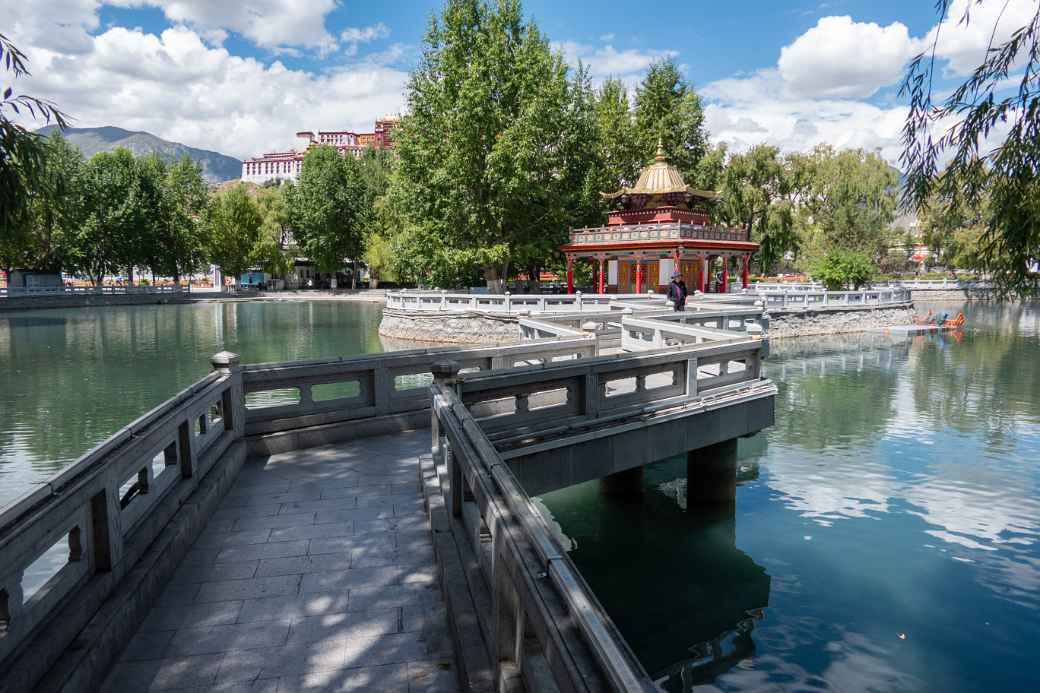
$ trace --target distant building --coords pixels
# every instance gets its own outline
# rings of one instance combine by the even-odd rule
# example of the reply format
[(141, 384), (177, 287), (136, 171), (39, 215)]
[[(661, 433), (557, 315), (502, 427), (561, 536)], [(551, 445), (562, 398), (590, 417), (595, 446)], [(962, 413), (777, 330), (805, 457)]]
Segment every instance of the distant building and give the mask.
[(359, 158), (366, 148), (381, 149), (392, 149), (394, 145), (393, 138), (393, 131), (399, 123), (399, 118), (395, 116), (385, 116), (375, 122), (374, 133), (357, 133), (350, 131), (320, 131), (316, 133), (309, 131), (296, 132), (296, 145), (291, 151), (271, 152), (243, 161), (241, 180), (258, 184), (277, 179), (294, 181), (298, 179), (306, 152), (313, 146), (334, 146), (344, 155), (349, 154)]

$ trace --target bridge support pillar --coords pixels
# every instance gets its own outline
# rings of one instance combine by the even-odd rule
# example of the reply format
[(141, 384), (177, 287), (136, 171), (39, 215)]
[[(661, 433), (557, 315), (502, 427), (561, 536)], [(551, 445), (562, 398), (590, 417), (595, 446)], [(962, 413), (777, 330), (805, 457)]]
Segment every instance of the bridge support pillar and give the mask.
[(611, 474), (600, 479), (600, 489), (603, 494), (615, 496), (637, 496), (643, 494), (643, 467), (636, 467), (631, 469)]
[(697, 505), (734, 503), (736, 491), (737, 440), (733, 439), (687, 452), (687, 507), (691, 508)]

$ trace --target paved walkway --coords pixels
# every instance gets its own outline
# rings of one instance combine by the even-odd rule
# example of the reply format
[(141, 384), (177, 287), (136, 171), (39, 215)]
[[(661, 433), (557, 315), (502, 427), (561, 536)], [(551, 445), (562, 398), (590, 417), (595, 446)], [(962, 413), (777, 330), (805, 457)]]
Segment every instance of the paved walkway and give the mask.
[(452, 651), (436, 574), (431, 534), (422, 504), (417, 456), (429, 448), (429, 432), (422, 431), (282, 454), (263, 460), (250, 460), (105, 683), (105, 693), (164, 690), (293, 692), (302, 691), (448, 692), (457, 690)]

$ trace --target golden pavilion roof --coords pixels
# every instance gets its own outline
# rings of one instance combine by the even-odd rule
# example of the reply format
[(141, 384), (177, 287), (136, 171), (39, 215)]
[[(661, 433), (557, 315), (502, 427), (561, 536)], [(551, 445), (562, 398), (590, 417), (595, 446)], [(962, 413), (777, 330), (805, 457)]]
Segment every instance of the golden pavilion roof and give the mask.
[(624, 187), (614, 193), (601, 193), (602, 199), (614, 199), (627, 195), (648, 195), (652, 196), (674, 194), (687, 194), (698, 197), (712, 199), (719, 197), (716, 192), (698, 190), (686, 184), (679, 170), (673, 165), (668, 160), (661, 143), (659, 143), (654, 162), (642, 169), (638, 180), (634, 187)]

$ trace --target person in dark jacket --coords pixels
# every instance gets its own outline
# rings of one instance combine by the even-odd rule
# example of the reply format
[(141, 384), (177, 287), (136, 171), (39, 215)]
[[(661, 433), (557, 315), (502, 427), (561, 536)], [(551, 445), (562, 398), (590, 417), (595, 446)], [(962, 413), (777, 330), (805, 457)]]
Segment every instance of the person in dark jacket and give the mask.
[(672, 273), (672, 281), (668, 287), (667, 298), (673, 302), (674, 311), (684, 311), (688, 290), (680, 272), (677, 271)]

